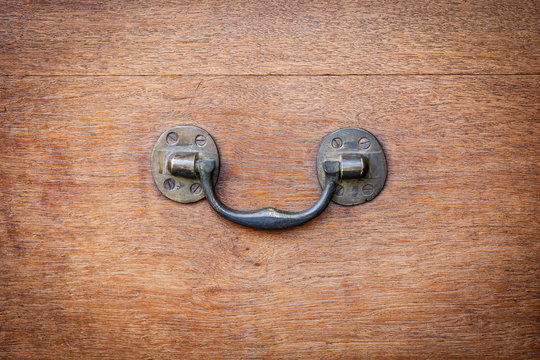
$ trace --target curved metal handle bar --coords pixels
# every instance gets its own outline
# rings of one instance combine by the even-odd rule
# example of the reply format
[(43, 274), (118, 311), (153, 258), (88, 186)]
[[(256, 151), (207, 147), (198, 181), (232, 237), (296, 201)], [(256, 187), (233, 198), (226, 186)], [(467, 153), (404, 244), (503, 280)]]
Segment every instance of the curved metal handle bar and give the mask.
[(324, 161), (324, 170), (326, 174), (326, 181), (325, 186), (320, 198), (313, 206), (306, 210), (298, 212), (292, 212), (284, 211), (268, 207), (252, 211), (241, 211), (235, 210), (223, 204), (216, 195), (212, 180), (212, 176), (215, 166), (214, 160), (198, 160), (196, 163), (196, 170), (200, 177), (201, 183), (206, 196), (210, 204), (216, 212), (225, 218), (238, 224), (257, 229), (281, 229), (296, 226), (304, 223), (318, 216), (327, 207), (333, 196), (339, 178), (340, 164), (338, 161)]

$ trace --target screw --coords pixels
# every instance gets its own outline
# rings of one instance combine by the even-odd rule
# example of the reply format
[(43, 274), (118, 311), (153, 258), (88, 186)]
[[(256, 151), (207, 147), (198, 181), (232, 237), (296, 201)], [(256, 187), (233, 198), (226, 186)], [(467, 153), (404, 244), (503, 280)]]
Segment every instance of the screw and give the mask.
[(362, 191), (365, 196), (369, 196), (373, 194), (374, 190), (374, 189), (373, 185), (369, 184), (367, 184), (363, 186)]
[(175, 144), (178, 140), (178, 134), (174, 132), (170, 132), (168, 135), (167, 133), (166, 142), (171, 145)]
[(335, 149), (342, 147), (343, 143), (343, 140), (341, 138), (337, 137), (333, 139), (332, 139), (331, 143), (332, 147), (337, 148)]
[(195, 139), (195, 143), (199, 146), (201, 147), (205, 145), (206, 143), (206, 137), (203, 135), (197, 135)]
[(358, 143), (360, 148), (365, 149), (369, 148), (371, 145), (371, 144), (370, 140), (365, 137), (361, 137)]
[(174, 189), (175, 187), (175, 181), (173, 179), (169, 178), (164, 181), (164, 188), (168, 191), (170, 191)]
[(199, 183), (195, 183), (191, 185), (190, 190), (193, 194), (198, 195), (202, 192), (202, 189)]
[(340, 185), (339, 184), (336, 188), (335, 193), (338, 196), (342, 196), (344, 193), (344, 188)]

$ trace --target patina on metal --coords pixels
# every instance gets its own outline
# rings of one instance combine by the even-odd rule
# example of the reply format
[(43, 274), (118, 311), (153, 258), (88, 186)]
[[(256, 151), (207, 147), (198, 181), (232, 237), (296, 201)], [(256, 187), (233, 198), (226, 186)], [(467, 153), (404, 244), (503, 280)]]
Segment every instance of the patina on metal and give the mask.
[(320, 146), (317, 157), (317, 170), (319, 182), (323, 188), (325, 184), (327, 176), (321, 164), (329, 160), (339, 161), (341, 165), (341, 175), (338, 181), (338, 191), (334, 194), (332, 201), (341, 205), (357, 205), (373, 199), (380, 193), (384, 186), (387, 174), (387, 167), (385, 155), (381, 145), (373, 135), (367, 131), (359, 128), (345, 128), (335, 131), (324, 138)]
[(221, 202), (217, 196), (214, 189), (219, 172), (219, 155), (214, 140), (205, 130), (194, 126), (177, 126), (163, 133), (158, 140), (152, 155), (152, 172), (156, 183), (161, 192), (170, 199), (184, 203), (197, 201), (206, 196), (213, 209), (223, 217), (238, 224), (257, 229), (281, 229), (299, 225), (316, 217), (326, 208), (331, 200), (342, 205), (355, 205), (371, 200), (380, 193), (384, 185), (387, 172), (386, 162), (383, 150), (376, 138), (367, 131), (356, 128), (341, 129), (327, 136), (321, 143), (317, 157), (317, 169), (319, 181), (323, 190), (320, 198), (311, 208), (298, 212), (289, 212), (267, 207), (251, 211), (241, 211), (230, 208)]
[(205, 197), (204, 191), (200, 191), (200, 180), (195, 170), (195, 163), (199, 160), (214, 160), (216, 169), (212, 176), (212, 183), (216, 184), (219, 173), (219, 154), (215, 142), (208, 132), (196, 126), (186, 125), (174, 127), (164, 132), (158, 139), (152, 153), (152, 174), (157, 187), (168, 199), (183, 203), (190, 203), (198, 201)]

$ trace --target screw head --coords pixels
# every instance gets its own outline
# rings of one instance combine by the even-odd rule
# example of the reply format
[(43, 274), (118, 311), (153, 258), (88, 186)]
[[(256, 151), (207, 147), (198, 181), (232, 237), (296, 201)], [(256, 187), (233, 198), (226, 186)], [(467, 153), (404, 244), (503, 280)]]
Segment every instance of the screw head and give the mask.
[(333, 139), (332, 139), (331, 143), (332, 147), (338, 149), (336, 148), (341, 148), (343, 145), (343, 140), (341, 138), (337, 137)]
[(199, 183), (195, 183), (191, 185), (190, 190), (193, 194), (198, 195), (202, 192), (202, 189)]
[(362, 191), (365, 196), (369, 196), (373, 194), (374, 190), (374, 189), (373, 185), (369, 184), (367, 184), (362, 187)]
[(360, 148), (363, 149), (368, 149), (371, 145), (371, 143), (369, 139), (365, 137), (361, 137), (358, 143)]
[(207, 140), (206, 141), (206, 137), (203, 135), (201, 134), (196, 136), (195, 141), (196, 144), (201, 147), (205, 145)]
[(165, 180), (163, 185), (165, 189), (165, 190), (170, 191), (174, 189), (175, 187), (175, 183), (174, 179), (170, 178)]
[(166, 142), (171, 145), (175, 144), (178, 140), (179, 137), (177, 133), (175, 132), (170, 132), (166, 137)]

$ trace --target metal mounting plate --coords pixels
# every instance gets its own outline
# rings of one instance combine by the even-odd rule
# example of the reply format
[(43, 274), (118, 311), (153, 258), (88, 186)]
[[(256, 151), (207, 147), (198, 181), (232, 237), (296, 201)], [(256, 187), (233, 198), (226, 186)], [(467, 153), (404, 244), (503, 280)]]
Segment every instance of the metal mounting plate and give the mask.
[(317, 157), (317, 172), (319, 182), (323, 188), (326, 181), (326, 175), (323, 168), (324, 161), (329, 160), (340, 161), (342, 156), (352, 154), (363, 157), (367, 160), (367, 168), (363, 176), (357, 179), (340, 179), (338, 182), (338, 187), (332, 199), (336, 203), (343, 205), (357, 205), (373, 199), (379, 194), (384, 186), (387, 174), (387, 168), (385, 156), (382, 147), (375, 137), (367, 131), (359, 128), (346, 128), (335, 131), (322, 140)]
[(172, 200), (183, 203), (190, 203), (198, 201), (204, 198), (205, 196), (198, 178), (185, 177), (173, 175), (167, 167), (167, 162), (170, 157), (177, 153), (188, 153), (196, 154), (196, 160), (214, 160), (216, 167), (212, 178), (214, 185), (217, 181), (219, 172), (219, 155), (217, 147), (214, 140), (208, 132), (201, 128), (189, 125), (176, 126), (164, 132), (157, 141), (154, 147), (152, 155), (152, 175), (157, 186), (163, 195)]

